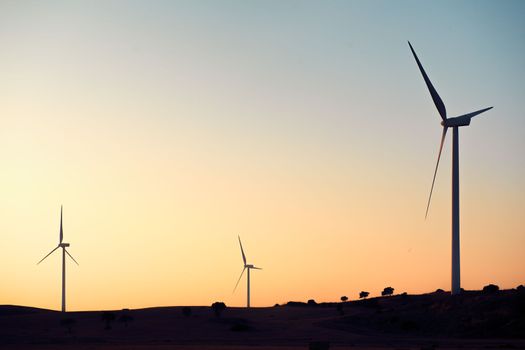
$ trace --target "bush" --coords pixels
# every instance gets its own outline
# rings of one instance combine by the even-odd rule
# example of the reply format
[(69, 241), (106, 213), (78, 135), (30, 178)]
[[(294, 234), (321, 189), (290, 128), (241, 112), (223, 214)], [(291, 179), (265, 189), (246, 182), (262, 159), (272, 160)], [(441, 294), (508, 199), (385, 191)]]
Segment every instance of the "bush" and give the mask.
[(343, 304), (339, 303), (336, 304), (336, 309), (337, 311), (341, 316), (344, 315)]
[(242, 332), (251, 331), (253, 328), (251, 326), (244, 322), (236, 322), (231, 326), (230, 330), (236, 332)]
[(339, 299), (343, 302), (344, 302), (348, 301), (348, 297), (347, 296), (343, 296)]
[(410, 320), (404, 320), (401, 325), (401, 329), (405, 331), (415, 331), (419, 329), (419, 325), (414, 321)]
[(369, 292), (363, 291), (361, 291), (359, 295), (360, 300), (361, 299), (365, 299), (369, 296)]
[(394, 288), (390, 287), (385, 287), (381, 294), (383, 296), (385, 296), (392, 295), (394, 291)]
[(489, 285), (484, 286), (482, 291), (484, 292), (482, 293), (489, 293), (487, 294), (497, 293), (499, 291), (499, 287), (498, 286), (493, 284), (489, 284)]
[(192, 312), (191, 308), (187, 306), (182, 308), (182, 314), (186, 317), (190, 317)]
[(317, 303), (314, 299), (310, 299), (307, 301), (307, 305), (310, 306), (316, 306), (317, 304)]
[(222, 313), (226, 308), (226, 306), (224, 302), (214, 302), (211, 306), (214, 312), (216, 317), (220, 317)]
[(124, 325), (127, 329), (128, 326), (128, 323), (134, 320), (134, 318), (126, 312), (124, 312), (119, 318), (119, 322), (124, 323)]
[(330, 343), (325, 341), (313, 341), (309, 343), (309, 350), (329, 350), (330, 346)]
[(60, 325), (66, 328), (67, 329), (67, 333), (71, 334), (73, 326), (76, 324), (76, 320), (72, 318), (65, 318), (60, 320)]
[(105, 328), (106, 330), (110, 330), (111, 328), (111, 322), (113, 322), (116, 318), (115, 314), (112, 312), (106, 311), (102, 313), (101, 318), (105, 323), (106, 324)]

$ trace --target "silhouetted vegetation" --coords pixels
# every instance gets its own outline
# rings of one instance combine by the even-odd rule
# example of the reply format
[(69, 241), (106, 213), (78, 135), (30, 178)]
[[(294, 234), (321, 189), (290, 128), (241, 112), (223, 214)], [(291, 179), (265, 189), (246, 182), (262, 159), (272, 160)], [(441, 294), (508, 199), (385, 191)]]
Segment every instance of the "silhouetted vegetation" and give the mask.
[(72, 318), (64, 318), (60, 320), (60, 325), (66, 328), (67, 332), (67, 333), (71, 334), (73, 326), (76, 324), (76, 320)]
[(517, 292), (522, 293), (524, 293), (525, 291), (525, 287), (522, 285), (520, 285), (516, 288)]
[(394, 290), (394, 288), (390, 287), (385, 287), (381, 294), (383, 296), (388, 296), (393, 294)]
[(341, 303), (337, 303), (336, 305), (336, 309), (337, 311), (341, 316), (344, 315), (343, 304)]
[(220, 317), (222, 313), (226, 308), (226, 306), (224, 302), (214, 302), (211, 307), (216, 317)]
[(307, 301), (307, 305), (310, 306), (316, 306), (317, 304), (317, 303), (314, 299), (310, 299)]
[(330, 348), (330, 343), (325, 341), (313, 341), (309, 343), (309, 350), (329, 350)]
[(497, 293), (499, 290), (499, 286), (493, 284), (489, 284), (489, 285), (484, 286), (482, 291), (485, 293)]
[(362, 290), (359, 294), (359, 298), (361, 299), (365, 299), (369, 296), (369, 292), (363, 291)]
[(521, 293), (514, 289), (495, 292), (477, 291), (467, 291), (453, 297), (448, 293), (432, 293), (421, 295), (414, 295), (398, 296), (390, 298), (374, 298), (355, 302), (356, 305), (366, 307), (370, 306), (370, 310), (361, 309), (356, 313), (340, 318), (334, 318), (334, 322), (354, 328), (372, 329), (382, 333), (408, 333), (420, 336), (443, 336), (467, 338), (525, 338), (525, 293)]
[(105, 328), (106, 330), (110, 330), (111, 328), (111, 323), (116, 319), (116, 315), (112, 312), (106, 311), (102, 313), (101, 318), (105, 323)]
[(434, 293), (438, 294), (442, 294), (446, 292), (444, 290), (439, 288), (440, 289), (437, 289)]
[(253, 330), (253, 328), (251, 325), (250, 326), (246, 320), (236, 320), (230, 328), (231, 331), (238, 332), (244, 332)]
[(340, 300), (343, 302), (344, 302), (348, 301), (348, 297), (346, 296), (341, 296)]
[(119, 320), (119, 322), (123, 323), (126, 328), (128, 327), (129, 322), (131, 322), (135, 319), (126, 311), (125, 311), (120, 315)]
[(182, 308), (182, 314), (186, 317), (190, 317), (192, 312), (192, 309), (190, 307), (186, 306)]

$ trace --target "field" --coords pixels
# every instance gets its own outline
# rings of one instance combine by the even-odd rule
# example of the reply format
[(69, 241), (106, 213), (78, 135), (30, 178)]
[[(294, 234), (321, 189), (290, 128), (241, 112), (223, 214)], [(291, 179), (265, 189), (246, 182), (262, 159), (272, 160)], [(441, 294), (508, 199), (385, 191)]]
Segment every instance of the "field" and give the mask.
[(68, 349), (125, 350), (167, 349), (188, 350), (205, 349), (222, 350), (229, 349), (276, 350), (307, 349), (312, 342), (330, 343), (330, 349), (495, 349), (525, 349), (525, 293), (513, 290), (494, 293), (467, 292), (459, 296), (451, 296), (446, 293), (435, 293), (422, 295), (402, 295), (349, 302), (343, 304), (329, 303), (310, 305), (303, 303), (291, 303), (287, 305), (263, 308), (226, 308), (218, 317), (210, 307), (191, 307), (189, 312), (183, 314), (183, 307), (172, 307), (91, 312), (71, 312), (64, 316), (60, 312), (17, 306), (0, 306), (0, 348), (13, 349)]

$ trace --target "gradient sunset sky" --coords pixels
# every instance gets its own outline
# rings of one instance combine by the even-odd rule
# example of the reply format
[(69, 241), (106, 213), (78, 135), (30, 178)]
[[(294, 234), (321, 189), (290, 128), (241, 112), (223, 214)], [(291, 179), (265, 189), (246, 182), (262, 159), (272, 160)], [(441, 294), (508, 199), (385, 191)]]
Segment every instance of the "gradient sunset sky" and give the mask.
[(266, 306), (293, 300), (336, 301), (343, 295), (355, 300), (362, 289), (376, 296), (388, 285), (398, 292), (419, 293), (450, 288), (451, 232), (451, 137), (446, 142), (428, 219), (424, 218), (441, 132), (440, 119), (407, 44), (410, 40), (452, 117), (494, 105), (460, 132), (461, 240), (462, 288), (479, 289), (490, 282), (509, 289), (525, 282), (525, 21), (525, 1), (92, 1), (0, 1), (0, 276), (0, 303), (60, 309), (61, 254), (57, 252), (37, 267), (36, 263), (58, 243), (60, 205), (64, 204), (64, 235), (79, 266), (67, 261), (68, 310), (116, 309), (166, 305), (209, 305), (218, 299), (233, 307), (246, 304), (245, 281), (231, 294), (243, 266), (236, 235), (240, 235), (249, 261), (265, 270), (252, 272), (252, 306)]

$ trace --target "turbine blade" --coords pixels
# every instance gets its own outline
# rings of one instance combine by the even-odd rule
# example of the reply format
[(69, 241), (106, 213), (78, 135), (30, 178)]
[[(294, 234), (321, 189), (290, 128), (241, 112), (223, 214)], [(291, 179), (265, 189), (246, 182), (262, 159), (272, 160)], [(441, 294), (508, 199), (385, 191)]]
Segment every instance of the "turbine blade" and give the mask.
[(263, 269), (258, 267), (253, 266), (255, 267), (252, 267), (252, 269), (261, 270)]
[(427, 218), (428, 213), (432, 195), (434, 185), (438, 168), (440, 158), (442, 151), (448, 127), (443, 127), (443, 129), (440, 146), (437, 161), (433, 178), (429, 197), (426, 210), (425, 219)]
[(49, 256), (56, 250), (60, 247), (58, 246), (56, 247), (49, 253), (37, 263), (37, 265), (41, 263), (43, 261)]
[(461, 117), (466, 117), (471, 118), (482, 113), (487, 111), (493, 108), (494, 107), (490, 107), (486, 108), (473, 112), (464, 115), (458, 116)]
[(423, 67), (414, 50), (410, 42), (408, 43), (422, 75), (436, 107), (442, 119), (445, 120), (447, 119), (445, 106), (442, 100), (434, 87), (431, 82)]
[(236, 284), (233, 290), (232, 294), (234, 293), (239, 283), (246, 268), (247, 267), (244, 267), (240, 275), (239, 279), (238, 279)]
[(65, 250), (66, 254), (78, 265), (79, 265), (78, 263), (73, 257), (67, 250)]
[(63, 239), (63, 233), (62, 216), (62, 206), (61, 204), (61, 208), (60, 223), (60, 229), (59, 240), (59, 244), (62, 243)]
[(238, 238), (241, 250), (243, 260), (244, 264), (245, 266), (246, 264), (246, 260), (247, 262), (244, 251), (243, 250), (242, 244), (240, 238), (240, 236), (238, 236)]

